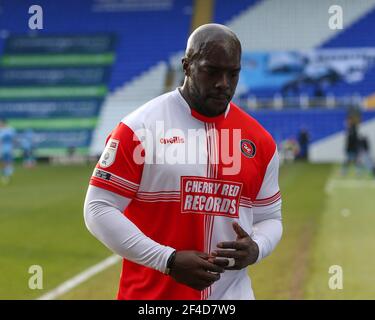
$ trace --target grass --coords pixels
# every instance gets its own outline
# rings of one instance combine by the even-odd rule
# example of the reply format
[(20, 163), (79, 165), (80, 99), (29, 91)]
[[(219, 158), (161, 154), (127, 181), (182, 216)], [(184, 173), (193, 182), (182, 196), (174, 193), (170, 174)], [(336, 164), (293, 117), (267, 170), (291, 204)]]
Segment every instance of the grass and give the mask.
[(80, 300), (82, 299), (89, 300), (93, 299), (98, 300), (110, 300), (115, 299), (117, 295), (118, 287), (122, 264), (121, 266), (121, 262), (98, 274), (97, 276), (93, 277), (86, 282), (72, 290), (59, 298), (63, 300)]
[[(91, 236), (84, 225), (82, 210), (85, 192), (93, 167), (93, 165), (61, 167), (41, 165), (31, 170), (17, 168), (14, 178), (8, 186), (0, 186), (0, 273), (0, 299), (29, 299), (36, 298), (82, 270), (90, 266), (108, 255), (108, 250)], [(30, 290), (28, 284), (30, 276), (28, 272), (30, 265), (40, 265), (43, 269), (43, 290)]]
[(324, 186), (331, 170), (331, 165), (309, 165), (305, 163), (297, 163), (283, 166), (280, 173), (280, 188), (282, 192), (283, 206), (282, 212), (283, 220), (283, 237), (276, 249), (273, 253), (258, 264), (249, 268), (249, 272), (252, 279), (254, 292), (257, 299), (302, 299), (304, 294), (304, 287), (312, 258), (311, 253), (312, 240), (316, 235), (318, 227), (326, 202), (324, 195)]
[[(305, 298), (310, 299), (375, 299), (375, 258), (373, 254), (374, 249), (375, 203), (375, 181), (366, 179), (353, 179), (353, 177), (341, 178), (336, 170), (331, 177), (332, 186), (327, 192), (328, 202), (319, 226), (319, 233), (314, 242), (313, 251), (313, 258), (309, 280), (306, 285)], [(328, 284), (329, 279), (333, 274), (328, 273), (330, 266), (339, 266), (342, 270), (342, 289), (331, 290)]]

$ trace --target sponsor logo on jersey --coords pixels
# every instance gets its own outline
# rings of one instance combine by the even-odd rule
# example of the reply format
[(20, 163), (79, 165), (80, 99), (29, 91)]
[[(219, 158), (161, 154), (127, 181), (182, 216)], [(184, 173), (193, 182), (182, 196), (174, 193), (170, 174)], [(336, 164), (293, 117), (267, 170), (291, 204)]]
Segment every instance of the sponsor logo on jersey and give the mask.
[(251, 141), (247, 139), (242, 139), (240, 142), (240, 149), (243, 155), (249, 158), (253, 158), (255, 156), (256, 152), (256, 148), (255, 144)]
[(119, 140), (111, 139), (108, 142), (106, 147), (99, 161), (100, 166), (104, 168), (106, 168), (110, 166), (114, 163), (116, 156), (117, 151), (119, 144)]
[(160, 138), (160, 143), (163, 144), (181, 144), (185, 143), (185, 139), (183, 137), (175, 136), (174, 137), (168, 138)]
[(181, 212), (184, 213), (205, 214), (223, 216), (234, 218), (239, 218), (239, 204), (242, 188), (242, 183), (208, 178), (187, 176), (181, 176)]

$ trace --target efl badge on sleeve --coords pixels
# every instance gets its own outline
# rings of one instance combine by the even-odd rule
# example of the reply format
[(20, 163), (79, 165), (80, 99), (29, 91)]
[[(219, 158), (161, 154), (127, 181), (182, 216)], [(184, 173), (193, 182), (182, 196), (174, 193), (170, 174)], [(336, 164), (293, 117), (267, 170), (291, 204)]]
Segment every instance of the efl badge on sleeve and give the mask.
[(100, 157), (99, 163), (101, 167), (106, 168), (110, 166), (114, 163), (117, 151), (119, 144), (119, 140), (111, 139), (108, 142), (106, 147), (102, 154), (101, 159)]

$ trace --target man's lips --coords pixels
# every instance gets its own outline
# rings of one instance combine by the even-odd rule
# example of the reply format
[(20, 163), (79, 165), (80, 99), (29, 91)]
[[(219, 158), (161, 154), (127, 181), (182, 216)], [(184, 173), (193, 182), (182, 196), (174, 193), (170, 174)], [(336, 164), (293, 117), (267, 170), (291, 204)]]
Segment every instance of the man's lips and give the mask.
[(209, 98), (219, 101), (228, 101), (229, 99), (229, 97), (225, 95), (213, 95), (209, 96)]

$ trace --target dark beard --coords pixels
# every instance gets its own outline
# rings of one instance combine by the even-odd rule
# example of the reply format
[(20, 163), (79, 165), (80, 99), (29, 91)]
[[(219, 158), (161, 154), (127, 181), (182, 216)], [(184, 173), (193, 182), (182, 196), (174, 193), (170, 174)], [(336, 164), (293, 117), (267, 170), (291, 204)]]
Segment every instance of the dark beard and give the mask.
[(205, 101), (202, 101), (201, 95), (200, 95), (198, 86), (197, 86), (190, 82), (189, 86), (190, 98), (192, 102), (193, 106), (189, 106), (193, 109), (199, 113), (205, 116), (209, 117), (213, 117), (218, 115), (222, 113), (223, 112), (210, 112), (211, 110), (207, 107), (205, 105)]

